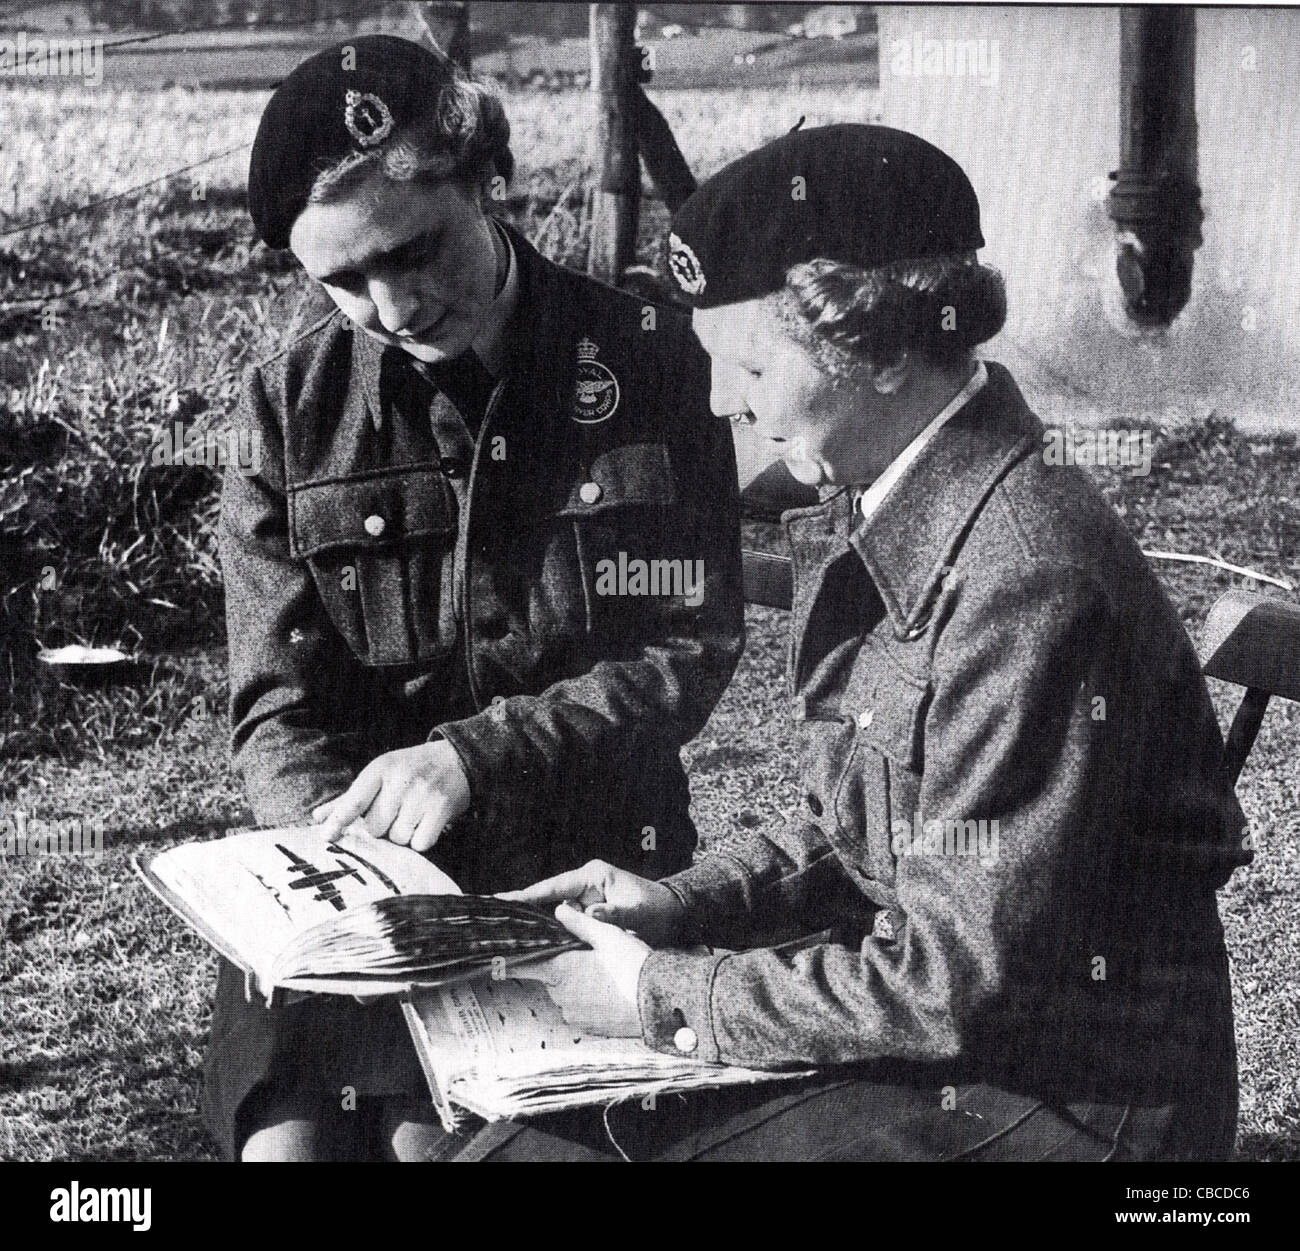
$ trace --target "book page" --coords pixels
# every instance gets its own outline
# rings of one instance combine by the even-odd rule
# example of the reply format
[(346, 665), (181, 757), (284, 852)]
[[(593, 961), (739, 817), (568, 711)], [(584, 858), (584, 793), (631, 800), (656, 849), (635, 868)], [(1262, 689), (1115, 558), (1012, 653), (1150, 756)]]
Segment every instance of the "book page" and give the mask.
[(658, 1053), (646, 1047), (640, 1038), (613, 1038), (585, 1033), (567, 1023), (541, 983), (530, 979), (475, 979), (414, 996), (413, 1002), (425, 1026), (425, 1033), (435, 1053), (434, 1066), (445, 1080), (452, 1083), (476, 1076), (505, 1079), (587, 1070), (592, 1074), (701, 1067), (700, 1061)]
[(335, 844), (328, 844), (318, 827), (294, 828), (243, 832), (208, 842), (188, 844), (163, 853), (150, 862), (149, 871), (226, 946), (262, 977), (277, 953), (296, 932), (358, 905), (398, 894), (460, 894), (453, 880), (410, 848), (348, 832)]
[(640, 1095), (810, 1076), (811, 1070), (766, 1072), (704, 1062), (651, 1049), (639, 1038), (609, 1038), (585, 1034), (566, 1023), (540, 982), (505, 978), (461, 983), (414, 995), (405, 1012), (435, 1103), (449, 1128), (455, 1123), (451, 1102), (491, 1120), (596, 1104)]

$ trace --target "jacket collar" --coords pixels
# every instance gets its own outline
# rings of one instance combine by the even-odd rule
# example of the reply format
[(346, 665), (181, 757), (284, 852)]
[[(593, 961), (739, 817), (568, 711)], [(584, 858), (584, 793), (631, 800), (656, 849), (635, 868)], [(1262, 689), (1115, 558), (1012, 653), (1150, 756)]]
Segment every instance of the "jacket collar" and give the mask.
[(877, 586), (897, 637), (915, 636), (923, 626), (947, 568), (951, 566), (971, 522), (997, 484), (1041, 439), (1042, 427), (1004, 366), (989, 362), (989, 383), (943, 426), (912, 463), (873, 515), (856, 526), (849, 539)]
[[(562, 300), (556, 293), (551, 271), (556, 268), (539, 253), (520, 232), (507, 223), (494, 219), (507, 236), (512, 252), (511, 285), (515, 287), (513, 316), (504, 328), (504, 335), (511, 346), (503, 365), (506, 378), (524, 363), (520, 358), (537, 354), (536, 336), (549, 326), (552, 334), (565, 322), (562, 316), (556, 317)], [(381, 428), (384, 414), (383, 387), (385, 377), (400, 376), (412, 359), (399, 348), (383, 344), (356, 327), (352, 327), (352, 353), (354, 376), (360, 384), (372, 424), (377, 431)], [(544, 351), (539, 354), (544, 359), (552, 354)]]

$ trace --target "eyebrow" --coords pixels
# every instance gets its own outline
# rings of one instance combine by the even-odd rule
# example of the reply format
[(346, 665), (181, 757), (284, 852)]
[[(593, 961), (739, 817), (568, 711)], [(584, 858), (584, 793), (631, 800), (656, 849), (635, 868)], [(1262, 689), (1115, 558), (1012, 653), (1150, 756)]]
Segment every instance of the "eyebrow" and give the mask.
[(337, 285), (337, 279), (345, 275), (357, 272), (368, 267), (373, 267), (392, 262), (418, 242), (422, 242), (438, 233), (440, 228), (434, 227), (422, 231), (410, 237), (403, 242), (383, 251), (362, 257), (342, 268), (321, 276), (316, 280), (326, 285)]
[[(752, 354), (753, 345), (752, 336), (745, 341), (741, 355), (734, 358), (736, 362), (742, 368), (752, 372), (761, 372), (764, 367), (761, 361)], [(692, 324), (692, 333), (706, 352), (710, 351), (700, 335), (696, 326)]]

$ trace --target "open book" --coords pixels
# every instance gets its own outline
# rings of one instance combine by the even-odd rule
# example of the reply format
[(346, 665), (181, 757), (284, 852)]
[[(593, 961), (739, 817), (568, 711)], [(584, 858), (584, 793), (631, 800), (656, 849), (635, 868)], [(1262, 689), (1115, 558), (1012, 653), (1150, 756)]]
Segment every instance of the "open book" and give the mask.
[(276, 990), (357, 995), (398, 994), (440, 1118), (450, 1131), (459, 1120), (453, 1104), (494, 1120), (670, 1092), (807, 1075), (753, 1071), (655, 1051), (638, 1040), (585, 1036), (566, 1024), (541, 983), (508, 976), (519, 964), (582, 946), (547, 910), (488, 897), (462, 895), (451, 878), (409, 848), (351, 833), (331, 845), (316, 826), (230, 833), (224, 838), (174, 847), (135, 867), (152, 891), (244, 974), (271, 1004)]
[(454, 1104), (491, 1121), (690, 1090), (809, 1076), (813, 1070), (770, 1072), (716, 1064), (651, 1049), (638, 1039), (585, 1035), (566, 1023), (541, 982), (504, 977), (481, 977), (415, 994), (402, 1005), (433, 1100), (445, 1128), (451, 1132), (460, 1120)]
[(410, 848), (352, 833), (329, 844), (318, 827), (233, 832), (222, 839), (182, 845), (135, 866), (151, 890), (229, 961), (244, 970), (250, 990), (255, 986), (271, 1003), (275, 990), (362, 995), (405, 993), (417, 987), (439, 985), (489, 969), (499, 973), (517, 963), (582, 945), (546, 910), (483, 896), (464, 896), (446, 874)]

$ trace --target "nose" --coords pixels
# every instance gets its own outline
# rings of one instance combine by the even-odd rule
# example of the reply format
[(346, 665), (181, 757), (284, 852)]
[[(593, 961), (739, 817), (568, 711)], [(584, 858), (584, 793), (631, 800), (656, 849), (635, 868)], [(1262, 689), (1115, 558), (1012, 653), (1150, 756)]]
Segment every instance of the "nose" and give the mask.
[(379, 278), (371, 280), (368, 288), (370, 298), (380, 322), (388, 333), (397, 334), (413, 329), (419, 329), (416, 323), (419, 313), (420, 301), (414, 290), (405, 283), (391, 279)]
[(739, 383), (738, 371), (716, 363), (712, 364), (711, 375), (710, 408), (716, 416), (730, 416), (748, 409), (748, 405)]

